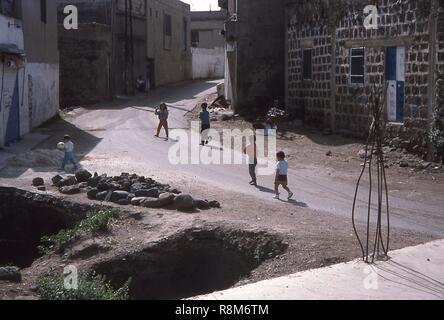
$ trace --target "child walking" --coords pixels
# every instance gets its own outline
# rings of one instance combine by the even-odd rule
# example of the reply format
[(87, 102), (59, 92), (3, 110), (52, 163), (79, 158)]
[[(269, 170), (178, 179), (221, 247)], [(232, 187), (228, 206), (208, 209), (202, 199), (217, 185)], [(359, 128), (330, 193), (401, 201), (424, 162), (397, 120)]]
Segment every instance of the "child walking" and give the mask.
[(279, 186), (282, 186), (288, 193), (288, 200), (290, 200), (293, 196), (294, 195), (291, 191), (288, 186), (288, 163), (285, 159), (286, 157), (285, 152), (281, 151), (277, 153), (277, 159), (278, 161), (276, 167), (275, 191), (275, 193), (274, 199), (280, 199)]
[(211, 127), (210, 122), (210, 114), (208, 111), (208, 107), (207, 103), (203, 103), (201, 107), (202, 107), (202, 110), (199, 117), (201, 121), (201, 145), (203, 146), (209, 143), (208, 139), (209, 139), (208, 135), (208, 131)]
[(169, 140), (169, 129), (168, 124), (169, 112), (167, 107), (165, 103), (161, 103), (159, 109), (158, 107), (155, 111), (155, 115), (157, 115), (159, 119), (159, 123), (156, 135), (154, 136), (159, 137), (162, 128), (166, 129), (165, 130), (166, 136), (166, 140)]
[(74, 148), (74, 143), (73, 143), (71, 138), (69, 135), (65, 135), (64, 138), (64, 148), (65, 154), (61, 169), (65, 172), (65, 168), (66, 164), (71, 163), (76, 171), (78, 169), (77, 165), (74, 160), (74, 154), (73, 156)]

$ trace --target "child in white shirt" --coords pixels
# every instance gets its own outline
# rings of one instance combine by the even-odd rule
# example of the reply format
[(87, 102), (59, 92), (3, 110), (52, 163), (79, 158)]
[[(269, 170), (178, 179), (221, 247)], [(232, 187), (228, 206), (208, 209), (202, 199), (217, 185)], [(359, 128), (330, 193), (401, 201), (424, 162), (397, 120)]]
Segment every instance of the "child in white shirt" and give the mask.
[(294, 195), (288, 187), (288, 163), (285, 159), (286, 157), (285, 153), (281, 151), (281, 152), (277, 153), (277, 159), (278, 161), (276, 165), (276, 169), (275, 190), (275, 195), (274, 199), (280, 199), (279, 186), (282, 186), (288, 193), (288, 200), (290, 200), (293, 196)]

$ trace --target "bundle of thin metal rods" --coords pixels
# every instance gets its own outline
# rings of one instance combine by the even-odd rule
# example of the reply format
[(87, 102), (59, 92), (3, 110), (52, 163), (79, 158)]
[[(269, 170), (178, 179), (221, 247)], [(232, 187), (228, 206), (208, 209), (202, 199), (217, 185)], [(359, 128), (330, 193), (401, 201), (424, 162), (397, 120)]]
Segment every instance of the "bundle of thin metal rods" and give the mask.
[[(365, 161), (357, 183), (353, 204), (352, 215), (353, 228), (359, 243), (362, 253), (362, 259), (367, 263), (374, 263), (375, 259), (388, 256), (390, 241), (390, 215), (387, 182), (385, 170), (385, 163), (383, 147), (383, 140), (385, 132), (385, 125), (386, 121), (384, 116), (387, 88), (377, 87), (374, 85), (371, 89), (368, 105), (372, 120), (365, 148)], [(360, 188), (362, 184), (364, 175), (367, 171), (368, 174), (369, 184), (367, 211), (367, 223), (365, 236), (361, 238), (356, 226), (356, 218), (358, 197)], [(383, 215), (386, 214), (386, 238), (383, 237)], [(371, 244), (371, 229), (376, 227), (374, 242)], [(377, 207), (374, 206), (374, 198), (375, 182), (377, 191)], [(377, 213), (376, 220), (376, 226), (372, 223), (372, 219)], [(374, 176), (376, 170), (376, 180)], [(365, 237), (365, 242), (362, 241)]]

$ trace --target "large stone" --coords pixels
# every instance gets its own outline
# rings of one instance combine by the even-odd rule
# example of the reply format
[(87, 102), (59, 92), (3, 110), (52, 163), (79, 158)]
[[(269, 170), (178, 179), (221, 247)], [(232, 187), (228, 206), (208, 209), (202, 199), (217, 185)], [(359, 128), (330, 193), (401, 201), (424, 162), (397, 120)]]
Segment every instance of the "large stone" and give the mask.
[(179, 194), (175, 199), (174, 203), (177, 209), (181, 211), (190, 211), (194, 209), (195, 209), (194, 200), (192, 196), (188, 194)]
[(159, 199), (162, 207), (170, 206), (170, 205), (174, 204), (174, 201), (176, 197), (176, 195), (172, 193), (164, 193), (159, 196)]
[(45, 184), (44, 179), (40, 177), (37, 177), (33, 179), (32, 184), (35, 187), (43, 186)]
[(158, 198), (160, 194), (160, 193), (159, 189), (155, 188), (153, 188), (148, 190), (144, 189), (137, 190), (135, 193), (136, 197), (145, 197)]
[(209, 204), (211, 208), (221, 208), (221, 204), (217, 201), (213, 200), (214, 201), (210, 201)]
[(123, 199), (127, 200), (129, 193), (125, 191), (122, 191), (118, 190), (120, 191), (113, 191), (111, 196), (110, 201), (116, 203)]
[(195, 200), (194, 203), (195, 207), (201, 210), (209, 210), (211, 208), (209, 202), (205, 200)]
[(145, 197), (135, 197), (131, 199), (131, 204), (135, 206), (140, 206), (143, 202), (144, 201), (148, 198)]
[(93, 175), (88, 171), (84, 169), (80, 169), (82, 170), (78, 170), (75, 174), (75, 176), (78, 182), (87, 182)]
[(159, 208), (162, 206), (162, 202), (157, 198), (145, 198), (141, 204), (141, 206), (148, 208)]
[(65, 178), (58, 182), (56, 186), (60, 188), (63, 187), (68, 186), (72, 186), (77, 184), (77, 180), (76, 180), (75, 176), (69, 176)]
[(100, 182), (101, 181), (101, 177), (96, 175), (88, 179), (87, 184), (88, 182), (88, 185), (94, 188), (96, 188)]
[(59, 182), (63, 180), (63, 177), (61, 175), (57, 175), (53, 177), (52, 180), (53, 185), (58, 185)]
[(96, 195), (96, 199), (102, 201), (104, 201), (106, 198), (108, 194), (108, 191), (103, 191), (97, 190), (99, 191)]
[(84, 189), (88, 188), (88, 183), (86, 182), (82, 182), (80, 183), (79, 184), (79, 188)]
[(62, 187), (59, 189), (60, 193), (67, 195), (72, 195), (77, 194), (81, 192), (79, 185), (71, 185), (73, 186), (68, 186)]
[(93, 200), (97, 199), (97, 195), (99, 192), (99, 190), (95, 188), (92, 189), (87, 192), (87, 195), (88, 199)]
[(22, 279), (20, 269), (16, 267), (0, 267), (0, 281), (7, 281), (11, 282), (20, 283)]

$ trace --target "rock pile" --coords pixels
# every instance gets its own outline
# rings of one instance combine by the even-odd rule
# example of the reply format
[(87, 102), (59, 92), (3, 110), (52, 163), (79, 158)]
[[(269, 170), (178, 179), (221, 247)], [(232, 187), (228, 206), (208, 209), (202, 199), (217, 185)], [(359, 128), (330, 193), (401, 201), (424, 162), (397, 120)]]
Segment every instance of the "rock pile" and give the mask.
[(72, 195), (82, 193), (86, 193), (88, 199), (92, 200), (110, 202), (124, 206), (129, 205), (146, 207), (147, 208), (174, 208), (180, 211), (192, 211), (196, 209), (205, 210), (213, 208), (220, 208), (220, 203), (216, 201), (201, 200), (195, 199), (190, 195), (183, 193), (167, 184), (162, 184), (150, 178), (133, 174), (123, 173), (119, 176), (108, 176), (107, 174), (99, 175), (98, 173), (92, 174), (86, 170), (78, 170), (75, 175), (63, 176), (59, 175), (52, 177), (52, 182), (58, 189), (60, 193), (67, 195)]

